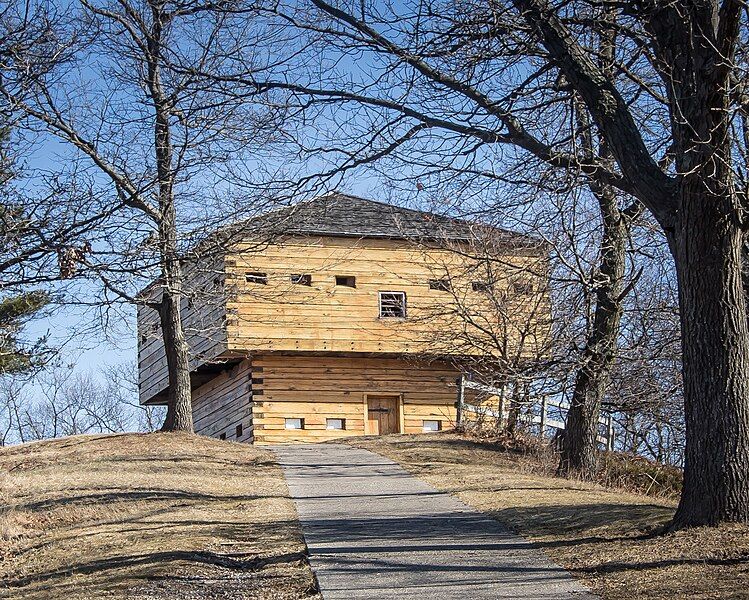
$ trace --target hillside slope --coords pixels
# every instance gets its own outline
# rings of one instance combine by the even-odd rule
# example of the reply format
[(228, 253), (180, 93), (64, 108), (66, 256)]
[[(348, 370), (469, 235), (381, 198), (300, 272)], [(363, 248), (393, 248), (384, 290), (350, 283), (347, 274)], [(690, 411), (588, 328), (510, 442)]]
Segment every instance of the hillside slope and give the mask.
[(305, 555), (305, 547), (295, 512), (279, 468), (269, 453), (250, 446), (183, 434), (81, 436), (0, 449), (0, 597), (34, 600), (107, 598), (160, 599), (319, 598)]

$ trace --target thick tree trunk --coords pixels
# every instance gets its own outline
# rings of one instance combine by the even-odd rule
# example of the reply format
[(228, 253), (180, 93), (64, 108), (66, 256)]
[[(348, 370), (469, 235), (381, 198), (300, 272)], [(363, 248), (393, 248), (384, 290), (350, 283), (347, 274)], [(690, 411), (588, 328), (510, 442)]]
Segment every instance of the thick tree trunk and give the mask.
[(169, 388), (167, 414), (161, 431), (182, 431), (193, 432), (193, 423), (191, 397), (191, 389), (189, 363), (189, 349), (185, 338), (181, 320), (180, 295), (165, 290), (161, 303), (160, 315), (168, 369)]
[(511, 436), (515, 436), (520, 415), (521, 406), (520, 397), (520, 384), (516, 381), (514, 384), (511, 398), (509, 400), (509, 407), (507, 423), (505, 429), (506, 432)]
[(160, 310), (163, 337), (168, 367), (169, 385), (167, 414), (162, 431), (193, 431), (189, 355), (189, 348), (185, 338), (181, 315), (180, 303), (183, 296), (182, 270), (179, 258), (177, 217), (174, 188), (175, 175), (172, 163), (173, 150), (171, 142), (170, 116), (173, 105), (162, 87), (161, 75), (163, 30), (170, 18), (165, 9), (165, 4), (159, 0), (149, 0), (153, 23), (148, 38), (147, 56), (148, 72), (147, 84), (155, 115), (154, 137), (159, 203), (159, 246), (164, 293)]
[[(653, 19), (650, 24), (663, 40), (664, 56), (672, 70), (671, 93), (675, 164), (679, 176), (678, 203), (674, 230), (667, 233), (676, 264), (681, 321), (686, 434), (684, 486), (672, 528), (719, 523), (723, 521), (749, 522), (749, 325), (747, 319), (747, 300), (743, 290), (742, 257), (742, 227), (746, 212), (736, 193), (732, 165), (730, 76), (736, 42), (739, 36), (741, 4), (726, 2), (716, 27), (717, 4), (691, 4), (683, 15), (662, 9), (673, 20)], [(686, 15), (693, 25), (687, 30), (677, 28)]]
[(682, 189), (682, 210), (677, 231), (670, 240), (677, 267), (682, 334), (686, 430), (685, 468), (683, 493), (673, 523), (674, 528), (717, 523), (723, 521), (749, 522), (749, 329), (746, 316), (746, 297), (743, 292), (741, 248), (742, 233), (736, 221), (736, 199), (729, 187), (711, 192), (698, 177), (686, 177)]
[(597, 449), (598, 423), (602, 400), (609, 382), (611, 369), (616, 357), (617, 341), (622, 313), (622, 297), (626, 255), (627, 219), (619, 209), (616, 196), (611, 189), (596, 190), (603, 220), (603, 233), (601, 249), (601, 264), (595, 282), (596, 300), (593, 325), (586, 341), (581, 366), (577, 372), (574, 389), (567, 417), (566, 429), (557, 473), (566, 476), (571, 475), (590, 480), (595, 475), (597, 464)]

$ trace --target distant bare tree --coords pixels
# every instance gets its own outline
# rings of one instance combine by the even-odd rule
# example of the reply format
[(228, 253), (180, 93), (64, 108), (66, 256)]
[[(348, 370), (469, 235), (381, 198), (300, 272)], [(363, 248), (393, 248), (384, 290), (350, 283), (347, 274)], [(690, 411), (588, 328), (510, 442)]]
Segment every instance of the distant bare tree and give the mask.
[(92, 433), (109, 433), (133, 431), (155, 431), (163, 417), (163, 407), (141, 407), (138, 402), (137, 381), (136, 372), (132, 365), (120, 364), (104, 368), (101, 373), (83, 372), (72, 366), (58, 363), (45, 369), (38, 377), (23, 380), (6, 376), (0, 380), (0, 444), (6, 444)]
[(26, 402), (24, 391), (20, 382), (14, 379), (6, 378), (4, 381), (5, 385), (0, 388), (0, 446), (4, 446), (19, 441), (23, 441), (19, 435), (20, 432), (18, 427), (20, 407)]
[[(605, 408), (614, 413), (618, 431), (618, 447), (624, 451), (643, 455), (666, 464), (683, 466), (685, 429), (683, 405), (683, 386), (681, 376), (681, 346), (677, 294), (673, 274), (663, 262), (668, 251), (662, 243), (649, 246), (646, 251), (647, 256), (637, 256), (640, 276), (624, 306), (623, 326), (619, 341), (620, 357), (612, 371), (612, 382), (604, 400)], [(644, 248), (648, 245), (640, 233), (639, 245)]]
[(132, 431), (153, 432), (159, 430), (163, 422), (165, 411), (164, 407), (158, 406), (141, 405), (138, 400), (138, 371), (136, 363), (118, 363), (103, 368), (100, 374), (103, 381), (99, 388), (105, 396), (116, 401), (119, 406), (123, 407), (123, 411), (130, 414), (127, 421), (126, 430)]
[[(100, 238), (90, 251), (63, 256), (71, 266), (70, 274), (99, 278), (104, 294), (88, 303), (101, 304), (122, 300), (150, 308), (158, 313), (168, 372), (168, 410), (163, 429), (192, 431), (190, 352), (185, 332), (184, 315), (189, 286), (185, 282), (185, 263), (211, 265), (205, 256), (216, 249), (216, 240), (228, 245), (226, 237), (205, 238), (210, 231), (250, 215), (271, 203), (272, 192), (256, 193), (261, 165), (251, 173), (245, 165), (240, 186), (230, 187), (231, 163), (241, 165), (250, 153), (275, 140), (281, 111), (270, 105), (258, 108), (207, 87), (188, 71), (194, 67), (215, 68), (230, 55), (235, 41), (263, 43), (264, 30), (252, 27), (252, 16), (258, 9), (251, 3), (214, 3), (197, 0), (132, 2), (103, 0), (57, 11), (50, 3), (15, 2), (3, 15), (3, 30), (34, 41), (22, 52), (10, 53), (2, 65), (2, 92), (5, 100), (22, 119), (27, 131), (43, 136), (51, 135), (68, 145), (76, 183), (86, 182), (109, 209), (110, 219), (98, 229)], [(159, 283), (146, 295), (138, 295), (137, 290), (155, 278)]]

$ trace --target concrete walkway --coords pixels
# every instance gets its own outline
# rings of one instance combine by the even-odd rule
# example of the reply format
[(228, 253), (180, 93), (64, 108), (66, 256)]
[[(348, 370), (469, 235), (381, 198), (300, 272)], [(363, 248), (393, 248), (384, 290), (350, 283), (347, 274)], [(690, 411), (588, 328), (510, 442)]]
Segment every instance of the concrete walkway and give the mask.
[(397, 464), (377, 454), (345, 445), (309, 445), (274, 446), (298, 510), (309, 551), (311, 563), (325, 600), (368, 598), (377, 600), (396, 599), (551, 599), (570, 598), (590, 600), (595, 597), (567, 573), (524, 539), (511, 533), (499, 523), (468, 507), (450, 495), (440, 492), (409, 474)]

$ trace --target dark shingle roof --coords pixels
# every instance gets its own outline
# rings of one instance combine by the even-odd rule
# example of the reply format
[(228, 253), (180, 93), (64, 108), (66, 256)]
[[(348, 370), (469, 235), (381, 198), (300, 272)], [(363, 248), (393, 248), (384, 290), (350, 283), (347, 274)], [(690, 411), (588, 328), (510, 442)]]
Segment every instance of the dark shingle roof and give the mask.
[(492, 237), (496, 236), (510, 244), (522, 246), (538, 246), (539, 241), (518, 233), (424, 211), (415, 210), (335, 192), (263, 215), (251, 221), (251, 229), (257, 231), (261, 229), (274, 235), (319, 235), (349, 237), (430, 240), (469, 240), (490, 229)]

